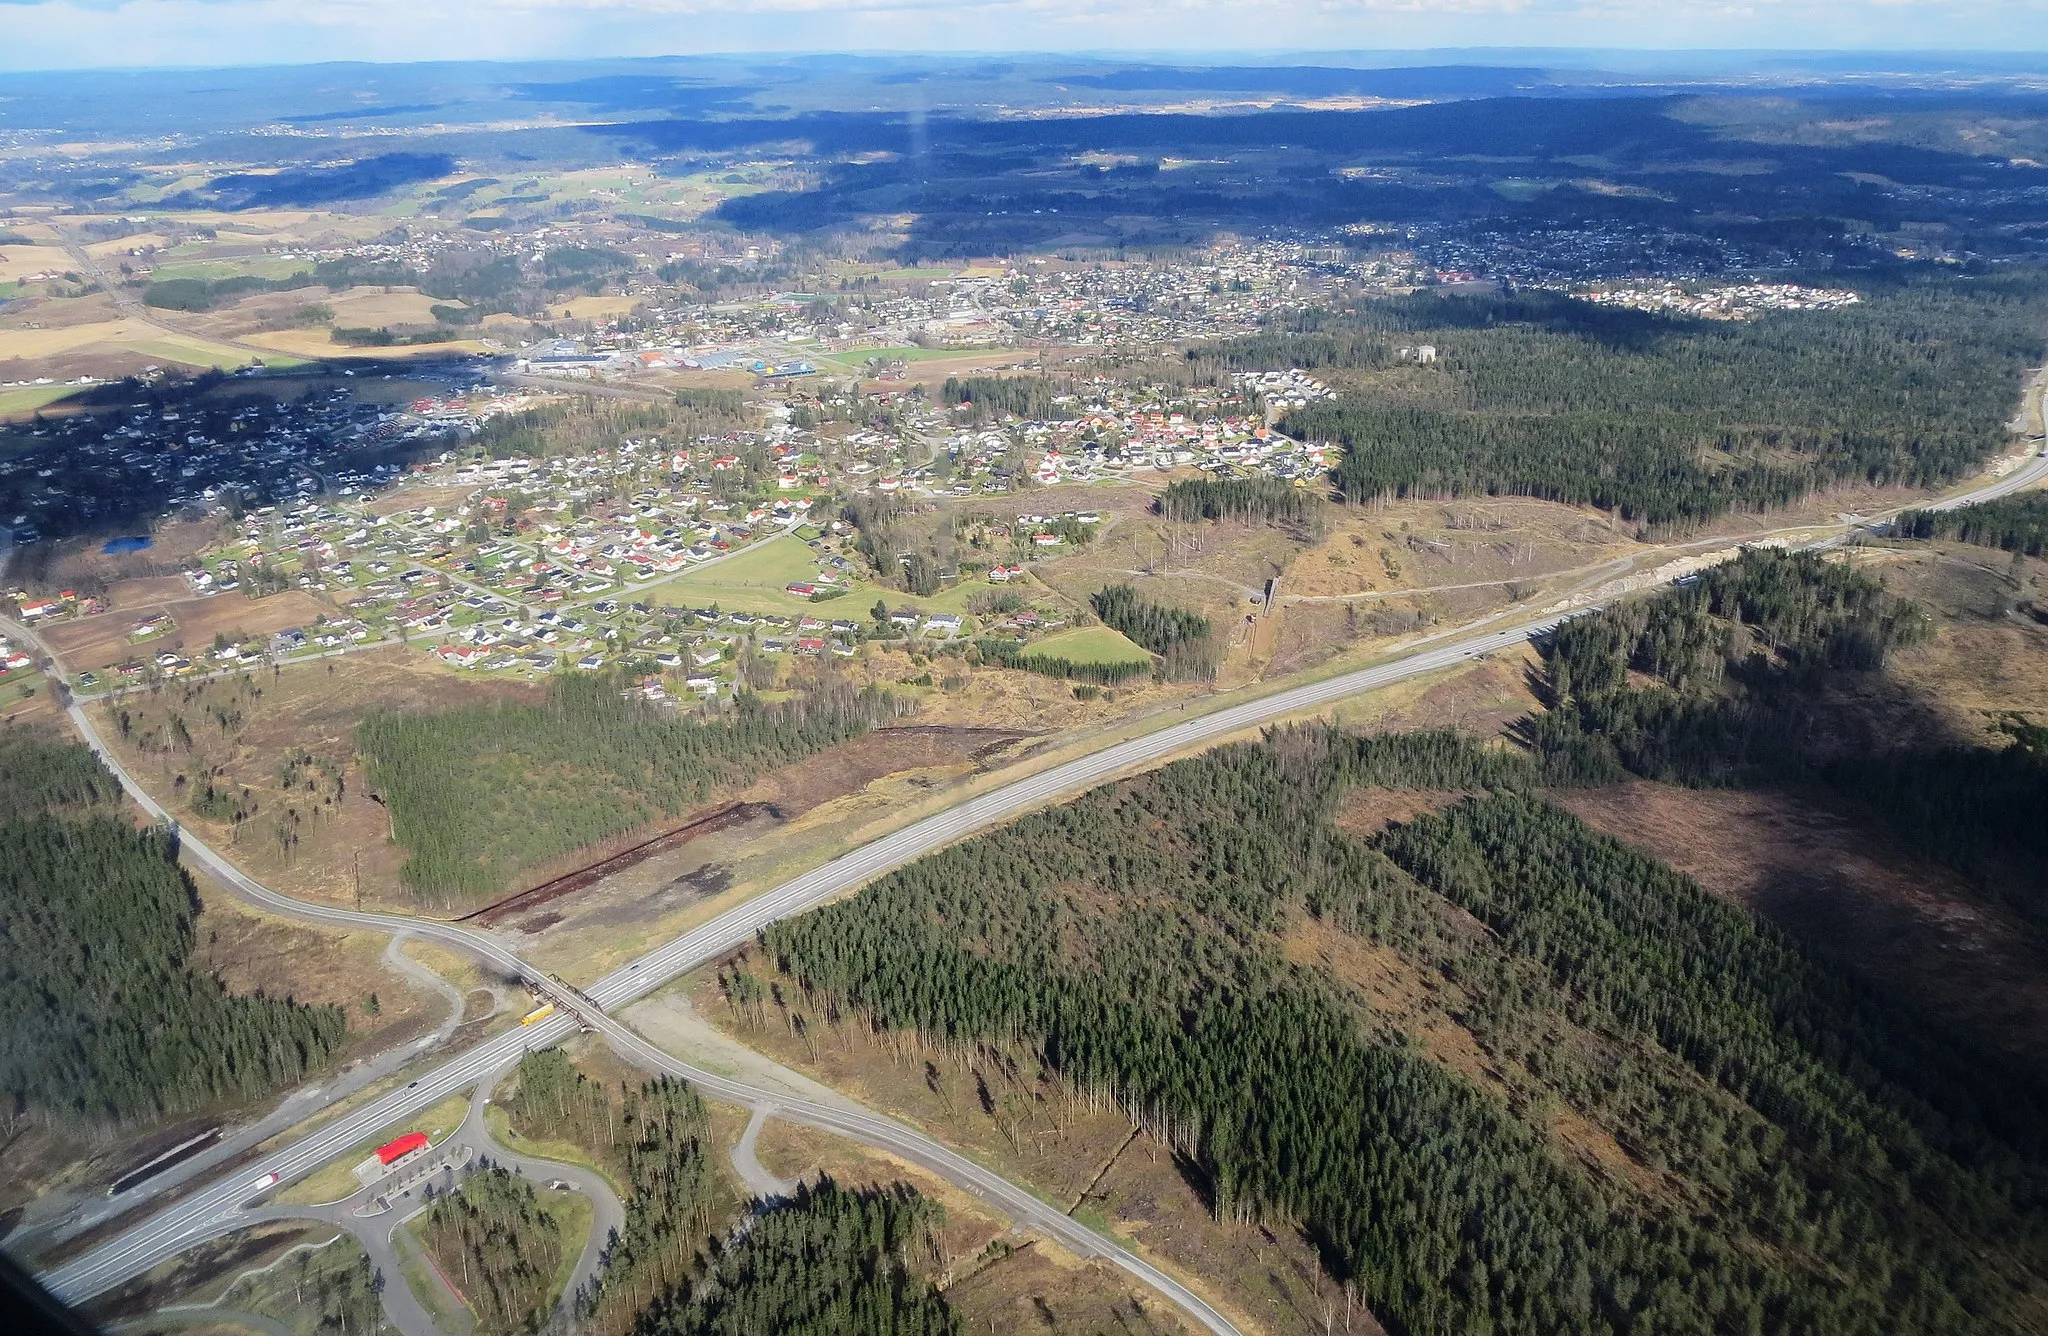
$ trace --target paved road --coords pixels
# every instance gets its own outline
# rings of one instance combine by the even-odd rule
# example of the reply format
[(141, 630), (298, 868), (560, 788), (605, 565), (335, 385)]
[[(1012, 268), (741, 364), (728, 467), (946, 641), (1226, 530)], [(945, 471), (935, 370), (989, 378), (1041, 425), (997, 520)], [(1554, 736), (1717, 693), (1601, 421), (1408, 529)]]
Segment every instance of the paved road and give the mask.
[[(1447, 634), (1400, 659), (1229, 706), (1104, 749), (982, 795), (874, 841), (719, 916), (592, 984), (586, 994), (603, 1011), (615, 1011), (751, 938), (759, 928), (827, 900), (935, 849), (1059, 797), (1206, 742), (1519, 644), (1556, 626), (1562, 616), (1545, 616)], [(111, 1287), (203, 1239), (230, 1231), (263, 1173), (289, 1182), (385, 1126), (475, 1084), (531, 1047), (551, 1046), (576, 1026), (561, 1014), (484, 1042), (406, 1086), (271, 1154), (236, 1176), (194, 1194), (42, 1278), (60, 1297), (76, 1302)], [(1018, 1211), (1035, 1198), (921, 1134), (886, 1118), (795, 1101), (689, 1068), (612, 1021), (603, 1025), (607, 1038), (639, 1059), (686, 1075), (719, 1097), (749, 1104), (771, 1101), (788, 1116), (890, 1149), (994, 1200), (1019, 1198)], [(193, 857), (250, 898), (281, 911), (343, 926), (414, 932), (472, 951), (516, 977), (532, 977), (532, 970), (493, 937), (457, 926), (301, 904), (259, 886), (198, 840), (186, 841)], [(1168, 1276), (1054, 1211), (1052, 1221), (1024, 1215), (1086, 1255), (1105, 1256), (1167, 1295), (1210, 1331), (1229, 1332), (1230, 1325)], [(1946, 508), (2009, 494), (2048, 476), (2048, 457), (2032, 457), (2003, 478), (1939, 504)], [(107, 754), (84, 711), (73, 706), (71, 717), (147, 812), (166, 815)]]
[[(1558, 623), (1554, 615), (1480, 632), (1393, 662), (1274, 694), (1191, 719), (1023, 779), (897, 831), (727, 912), (591, 985), (586, 996), (606, 1011), (617, 1010), (748, 940), (764, 925), (814, 906), (957, 839), (1059, 797), (1198, 744), (1514, 645)], [(551, 1046), (576, 1028), (570, 1016), (563, 1013), (484, 1042), (408, 1084), (162, 1210), (116, 1238), (42, 1277), (56, 1294), (74, 1303), (106, 1289), (205, 1239), (232, 1231), (260, 1176), (274, 1172), (287, 1183), (400, 1119), (470, 1087), (529, 1048)], [(533, 978), (535, 972), (493, 936), (455, 925), (298, 902), (261, 886), (197, 837), (184, 837), (186, 854), (240, 894), (273, 910), (345, 928), (408, 932), (470, 951), (514, 978)], [(891, 1120), (805, 1105), (705, 1073), (708, 1088), (744, 1104), (771, 1100), (790, 1113), (885, 1147), (975, 1190), (1037, 1200), (932, 1140)], [(1158, 1275), (1161, 1292), (1178, 1299), (1175, 1282), (1060, 1214), (1050, 1232), (1087, 1236), (1086, 1254), (1108, 1256), (1140, 1278)], [(168, 820), (170, 815), (119, 766), (84, 709), (73, 705), (71, 720), (150, 816)], [(1212, 1331), (1232, 1330), (1203, 1306), (1188, 1311)], [(628, 1048), (646, 1043), (620, 1026), (612, 1041)]]

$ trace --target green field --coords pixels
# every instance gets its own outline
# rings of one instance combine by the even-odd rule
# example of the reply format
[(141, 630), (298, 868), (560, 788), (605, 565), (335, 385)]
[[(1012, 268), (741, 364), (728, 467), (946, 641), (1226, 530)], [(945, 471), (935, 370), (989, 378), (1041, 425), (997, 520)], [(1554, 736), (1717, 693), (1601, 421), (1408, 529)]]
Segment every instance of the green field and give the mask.
[(0, 421), (29, 417), (38, 410), (80, 391), (82, 387), (60, 384), (43, 386), (22, 386), (0, 389)]
[(405, 1132), (415, 1130), (426, 1131), (437, 1148), (467, 1117), (469, 1097), (466, 1093), (449, 1097), (425, 1112), (405, 1119), (360, 1142), (304, 1178), (284, 1186), (274, 1199), (280, 1204), (303, 1205), (323, 1204), (346, 1199), (361, 1188), (353, 1174), (354, 1167), (380, 1145)]
[(886, 601), (891, 608), (911, 607), (925, 613), (946, 612), (965, 614), (969, 595), (989, 587), (978, 581), (961, 581), (933, 596), (918, 597), (862, 581), (851, 582), (847, 596), (816, 603), (786, 593), (788, 583), (817, 579), (815, 555), (801, 540), (785, 534), (766, 541), (712, 567), (684, 573), (647, 591), (654, 601), (672, 606), (699, 608), (717, 604), (721, 610), (787, 614), (809, 612), (829, 617), (864, 620), (877, 597)]
[(870, 357), (912, 362), (962, 356), (962, 349), (931, 349), (911, 346), (903, 347), (852, 348), (830, 353), (814, 354), (814, 360), (822, 364), (827, 363), (852, 371), (860, 369)]
[(659, 602), (688, 607), (704, 607), (715, 603), (725, 610), (792, 612), (810, 610), (815, 606), (808, 600), (787, 594), (786, 585), (817, 578), (815, 554), (800, 540), (784, 534), (756, 544), (708, 568), (688, 572), (648, 591)]
[(1026, 646), (1025, 655), (1065, 659), (1075, 663), (1102, 664), (1151, 661), (1151, 655), (1120, 633), (1106, 626), (1093, 626), (1063, 631)]
[(217, 280), (235, 277), (250, 276), (273, 280), (285, 278), (301, 272), (307, 273), (309, 285), (312, 265), (309, 261), (270, 256), (256, 255), (219, 259), (194, 259), (175, 261), (156, 267), (148, 276), (156, 282), (180, 279)]
[(126, 345), (139, 354), (193, 366), (232, 369), (249, 364), (260, 357), (267, 367), (294, 367), (308, 365), (307, 359), (272, 351), (256, 353), (200, 339), (166, 333), (163, 337), (131, 342)]

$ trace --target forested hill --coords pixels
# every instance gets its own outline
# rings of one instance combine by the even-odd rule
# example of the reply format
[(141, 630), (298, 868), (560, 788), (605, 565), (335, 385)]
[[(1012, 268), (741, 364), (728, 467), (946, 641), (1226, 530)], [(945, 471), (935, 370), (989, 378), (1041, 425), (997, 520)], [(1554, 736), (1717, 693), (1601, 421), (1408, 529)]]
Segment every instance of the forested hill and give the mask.
[(477, 704), (438, 712), (372, 714), (355, 734), (372, 780), (390, 806), (395, 837), (411, 854), (401, 876), (425, 903), (442, 908), (501, 891), (516, 872), (701, 803), (716, 785), (739, 781), (860, 735), (909, 708), (903, 701), (877, 689), (827, 691), (772, 705), (749, 699), (709, 722), (686, 718), (628, 699), (624, 679), (609, 674), (557, 678), (541, 705)]
[[(1358, 739), (1310, 729), (1219, 750), (1090, 794), (919, 861), (844, 902), (768, 928), (764, 944), (809, 1007), (845, 1009), (946, 1044), (997, 1044), (1120, 1107), (1175, 1151), (1219, 1217), (1305, 1230), (1332, 1272), (1394, 1333), (1863, 1333), (2027, 1332), (2045, 1296), (2043, 1092), (2035, 1078), (1977, 1056), (1904, 1009), (1861, 991), (1774, 929), (1540, 799), (1535, 768), (1520, 755), (1443, 733)], [(1372, 1006), (1326, 954), (1287, 950), (1302, 932), (1338, 932), (1404, 963), (1484, 1054), (1484, 1084)], [(1366, 785), (1474, 795), (1368, 840), (1345, 834), (1331, 816), (1346, 794)], [(1558, 1138), (1579, 1120), (1622, 1148), (1642, 1174), (1593, 1174)]]
[[(1843, 807), (1870, 816), (1912, 842), (1923, 855), (1959, 868), (1987, 895), (2048, 931), (2048, 901), (2040, 871), (2048, 853), (2048, 728), (2022, 718), (2006, 718), (1987, 736), (1936, 741), (1884, 739), (1885, 723), (1857, 717), (1853, 687), (1858, 677), (1875, 673), (1893, 651), (1932, 634), (1926, 614), (1853, 567), (1814, 555), (1757, 552), (1708, 573), (1688, 587), (1567, 622), (1542, 648), (1553, 709), (1529, 724), (1548, 776), (1560, 782), (1602, 782), (1626, 772), (1694, 785), (1786, 781), (1820, 785)], [(2029, 501), (1983, 521), (2000, 533), (2027, 522)]]
[[(1699, 520), (1731, 509), (1781, 506), (1838, 480), (1931, 487), (1954, 480), (2005, 446), (2022, 379), (2048, 349), (2048, 275), (2031, 270), (1870, 287), (1862, 304), (1832, 311), (1776, 313), (1747, 322), (1705, 322), (1597, 306), (1555, 293), (1389, 299), (1341, 313), (1312, 313), (1258, 335), (1190, 351), (1189, 358), (1218, 372), (1245, 367), (1334, 368), (1365, 373), (1372, 387), (1295, 410), (1281, 424), (1292, 435), (1345, 445), (1335, 480), (1350, 499), (1510, 493), (1599, 506), (1654, 525)], [(1434, 362), (1403, 361), (1402, 348), (1434, 346)]]
[(0, 823), (0, 1014), (8, 1018), (0, 1043), (0, 1089), (14, 1109), (40, 1117), (129, 1120), (190, 1111), (217, 1100), (247, 1100), (296, 1080), (330, 1056), (345, 1035), (345, 1016), (339, 1008), (229, 994), (215, 978), (196, 973), (189, 964), (198, 906), (191, 882), (177, 861), (175, 837), (162, 828), (136, 829), (112, 803), (119, 788), (87, 749), (15, 735), (0, 738), (0, 792), (11, 801)]

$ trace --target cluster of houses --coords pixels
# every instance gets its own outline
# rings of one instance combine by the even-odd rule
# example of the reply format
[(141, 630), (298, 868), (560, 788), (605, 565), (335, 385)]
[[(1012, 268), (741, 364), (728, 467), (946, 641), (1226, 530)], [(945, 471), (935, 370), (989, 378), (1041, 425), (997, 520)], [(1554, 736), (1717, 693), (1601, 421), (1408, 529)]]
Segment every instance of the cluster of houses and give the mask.
[(1573, 296), (1592, 304), (1687, 316), (1704, 319), (1747, 320), (1771, 311), (1826, 311), (1858, 304), (1862, 298), (1854, 291), (1807, 287), (1802, 285), (1757, 283), (1726, 285), (1690, 290), (1675, 283), (1649, 282), (1574, 290)]

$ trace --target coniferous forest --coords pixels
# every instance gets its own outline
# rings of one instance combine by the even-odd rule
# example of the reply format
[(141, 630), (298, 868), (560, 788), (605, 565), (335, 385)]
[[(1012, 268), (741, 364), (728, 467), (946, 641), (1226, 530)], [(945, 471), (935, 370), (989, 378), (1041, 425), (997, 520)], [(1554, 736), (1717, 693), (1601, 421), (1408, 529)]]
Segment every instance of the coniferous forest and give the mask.
[(8, 1018), (0, 1044), (0, 1084), (13, 1114), (126, 1121), (188, 1112), (219, 1100), (248, 1100), (295, 1081), (331, 1056), (344, 1037), (347, 1022), (340, 1008), (228, 993), (216, 978), (194, 972), (189, 961), (199, 907), (191, 881), (178, 862), (176, 837), (161, 827), (137, 829), (111, 803), (119, 787), (86, 748), (13, 736), (0, 743), (0, 790), (10, 802), (0, 826), (0, 1013)]
[(536, 1332), (548, 1316), (551, 1281), (562, 1263), (565, 1242), (559, 1221), (540, 1202), (530, 1184), (495, 1165), (466, 1178), (459, 1192), (442, 1195), (428, 1208), (418, 1233), (441, 1272), (455, 1285), (486, 1331)]
[[(1362, 304), (1356, 311), (1308, 313), (1285, 326), (1189, 354), (1219, 372), (1244, 366), (1336, 367), (1375, 373), (1374, 388), (1295, 409), (1280, 424), (1289, 435), (1346, 446), (1335, 480), (1348, 499), (1516, 494), (1598, 506), (1650, 524), (1678, 524), (1738, 509), (1782, 506), (1836, 480), (1932, 487), (1953, 480), (2001, 448), (2024, 373), (2043, 359), (2042, 275), (2018, 270), (1961, 281), (1901, 281), (1870, 286), (1861, 304), (1823, 313), (1784, 313), (1745, 322), (1707, 322), (1597, 306), (1551, 292), (1450, 298), (1428, 295)], [(1403, 349), (1435, 348), (1430, 363), (1403, 360)]]
[(793, 1199), (755, 1217), (745, 1230), (716, 1245), (690, 1278), (646, 1311), (636, 1329), (637, 1336), (863, 1336), (964, 1336), (964, 1327), (926, 1275), (933, 1263), (937, 1208), (906, 1186), (847, 1190), (828, 1177), (799, 1187)]
[[(1114, 785), (919, 861), (844, 902), (766, 929), (763, 944), (812, 1001), (944, 1044), (1015, 1042), (1173, 1148), (1219, 1217), (1303, 1230), (1332, 1272), (1394, 1333), (1846, 1333), (2026, 1331), (2048, 1278), (2043, 1238), (2048, 1090), (1833, 970), (1776, 929), (1542, 800), (1540, 767), (1520, 753), (1441, 732), (1365, 739), (1309, 728), (1223, 749)], [(1509, 1077), (1505, 1094), (1458, 1074), (1333, 974), (1290, 958), (1283, 942), (1315, 922), (1412, 960), (1453, 993), (1458, 1020)], [(1444, 810), (1360, 839), (1332, 821), (1346, 794), (1371, 786), (1467, 793)], [(1568, 1108), (1651, 1168), (1656, 1187), (1588, 1171), (1560, 1148), (1551, 1117)]]
[(2036, 493), (2004, 498), (1946, 511), (1916, 511), (1901, 517), (1897, 527), (1902, 535), (1916, 539), (1951, 539), (2037, 557), (2048, 555), (2048, 498)]
[(1091, 596), (1090, 605), (1102, 622), (1160, 658), (1159, 675), (1166, 680), (1206, 679), (1215, 676), (1220, 656), (1210, 621), (1198, 613), (1142, 600), (1130, 585), (1109, 586)]
[(628, 698), (622, 678), (609, 675), (559, 677), (539, 705), (479, 704), (431, 713), (385, 713), (364, 719), (355, 736), (372, 781), (390, 807), (394, 836), (411, 854), (401, 874), (407, 886), (426, 903), (444, 907), (502, 890), (517, 872), (702, 802), (716, 788), (859, 736), (904, 710), (899, 700), (877, 689), (822, 692), (775, 705), (744, 699), (729, 714), (707, 721), (683, 718)]
[(522, 1134), (580, 1145), (623, 1187), (626, 1229), (609, 1241), (596, 1287), (577, 1298), (584, 1330), (645, 1336), (747, 1336), (759, 1332), (848, 1336), (954, 1336), (960, 1329), (942, 1297), (927, 1279), (940, 1209), (906, 1187), (848, 1190), (824, 1178), (719, 1238), (720, 1223), (736, 1203), (710, 1144), (709, 1111), (691, 1087), (665, 1078), (611, 1093), (582, 1074), (564, 1052), (556, 1049), (527, 1054), (505, 1107)]

